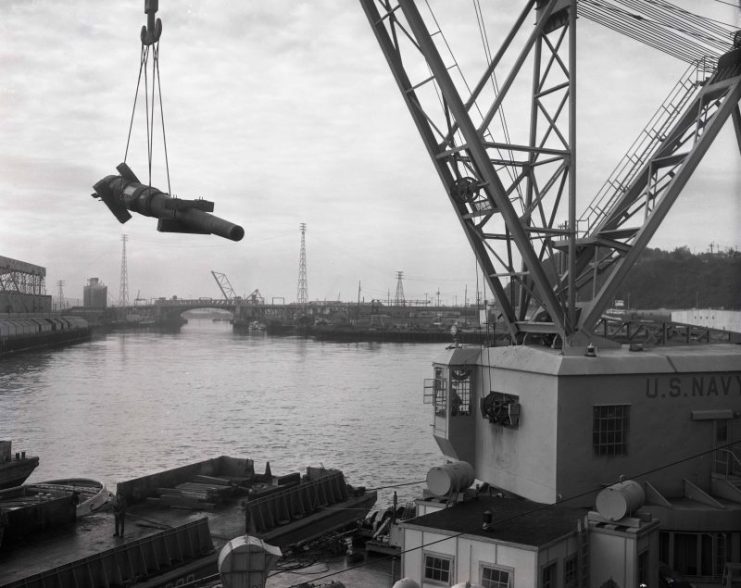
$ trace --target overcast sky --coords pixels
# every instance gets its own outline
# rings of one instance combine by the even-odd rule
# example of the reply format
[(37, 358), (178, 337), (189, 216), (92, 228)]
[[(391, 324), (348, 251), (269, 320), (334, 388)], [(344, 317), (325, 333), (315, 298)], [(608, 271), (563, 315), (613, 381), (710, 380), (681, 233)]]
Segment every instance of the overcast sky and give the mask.
[[(139, 30), (145, 21), (143, 0), (1, 0), (0, 15), (0, 255), (47, 267), (47, 292), (56, 297), (62, 279), (66, 298), (81, 298), (86, 279), (97, 276), (108, 286), (111, 302), (118, 301), (123, 233), (128, 234), (128, 297), (221, 297), (210, 270), (225, 273), (238, 295), (257, 289), (268, 299), (296, 300), (300, 240), (299, 223), (307, 223), (308, 298), (356, 300), (359, 281), (365, 300), (395, 295), (397, 271), (403, 271), (406, 298), (435, 300), (462, 303), (466, 286), (470, 300), (476, 287), (475, 260), (358, 2), (334, 0), (211, 1), (161, 0), (159, 15), (163, 22), (160, 65), (172, 191), (183, 198), (203, 197), (215, 202), (215, 214), (244, 226), (245, 238), (237, 243), (213, 236), (157, 233), (155, 220), (137, 215), (121, 226), (100, 201), (91, 198), (92, 186), (123, 160), (139, 64)], [(585, 207), (687, 66), (683, 63), (583, 20), (580, 24), (579, 99), (579, 203)], [(741, 161), (730, 124), (726, 127), (650, 245), (667, 249), (685, 245), (704, 252), (711, 242), (723, 248), (741, 246)], [(495, 47), (523, 3), (483, 1), (484, 15), (492, 17), (490, 40)], [(127, 161), (140, 178), (146, 178), (144, 120), (140, 105)], [(703, 15), (740, 25), (738, 9), (717, 0), (695, 0), (682, 4)], [(470, 1), (446, 0), (455, 10), (441, 26), (476, 27)], [(167, 191), (162, 152), (157, 149), (152, 184)]]

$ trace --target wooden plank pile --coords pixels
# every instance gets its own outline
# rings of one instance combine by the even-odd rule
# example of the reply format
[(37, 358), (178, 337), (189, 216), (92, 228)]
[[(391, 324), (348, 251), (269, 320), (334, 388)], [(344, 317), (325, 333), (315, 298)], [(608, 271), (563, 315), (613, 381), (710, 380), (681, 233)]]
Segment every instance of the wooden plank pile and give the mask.
[(210, 511), (236, 493), (237, 489), (230, 479), (212, 476), (196, 475), (190, 481), (179, 484), (173, 488), (158, 488), (159, 498), (149, 498), (148, 501), (155, 502), (162, 506), (185, 509)]

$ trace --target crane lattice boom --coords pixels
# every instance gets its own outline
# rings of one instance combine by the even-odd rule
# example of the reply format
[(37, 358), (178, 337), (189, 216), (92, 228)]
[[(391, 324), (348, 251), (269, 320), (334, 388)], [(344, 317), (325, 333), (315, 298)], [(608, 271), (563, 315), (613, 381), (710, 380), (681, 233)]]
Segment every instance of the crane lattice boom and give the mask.
[[(511, 30), (469, 86), (434, 16), (424, 14), (413, 0), (360, 0), (455, 212), (498, 303), (512, 342), (523, 343), (529, 333), (560, 338), (566, 348), (594, 337), (594, 328), (619, 284), (658, 227), (723, 124), (733, 115), (740, 145), (741, 49), (731, 49), (731, 37), (659, 0), (650, 3), (616, 0), (607, 9), (605, 2), (566, 0), (528, 0)], [(646, 43), (653, 38), (662, 50), (671, 45), (655, 32), (682, 29), (679, 59), (710, 55), (697, 83), (684, 84), (670, 100), (672, 115), (655, 118), (631, 155), (630, 165), (619, 165), (606, 192), (597, 196), (586, 213), (587, 227), (580, 230), (576, 212), (576, 12)], [(500, 123), (505, 102), (509, 112), (517, 112), (515, 124)], [(531, 89), (528, 102), (522, 101), (523, 80)], [(641, 17), (632, 13), (640, 3), (646, 9)], [(526, 62), (531, 66), (532, 78), (526, 81)]]

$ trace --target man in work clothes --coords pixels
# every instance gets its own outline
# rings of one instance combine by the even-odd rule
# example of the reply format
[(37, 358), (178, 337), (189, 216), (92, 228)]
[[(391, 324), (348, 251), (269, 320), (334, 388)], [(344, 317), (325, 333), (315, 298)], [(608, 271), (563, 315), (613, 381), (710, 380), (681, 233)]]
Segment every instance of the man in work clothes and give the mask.
[(124, 496), (120, 494), (116, 494), (113, 498), (112, 502), (115, 524), (115, 529), (114, 536), (123, 537), (124, 535), (124, 526), (126, 510), (126, 500)]

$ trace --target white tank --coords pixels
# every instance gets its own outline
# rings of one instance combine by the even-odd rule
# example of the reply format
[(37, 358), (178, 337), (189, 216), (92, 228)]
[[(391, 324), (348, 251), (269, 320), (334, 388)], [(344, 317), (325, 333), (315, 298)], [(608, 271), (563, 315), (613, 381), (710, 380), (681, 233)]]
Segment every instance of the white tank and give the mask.
[(645, 503), (645, 493), (643, 488), (640, 483), (632, 480), (627, 480), (610, 486), (599, 492), (597, 496), (595, 505), (599, 514), (605, 518), (612, 521), (617, 521), (631, 515)]
[(394, 583), (393, 588), (420, 588), (420, 586), (415, 580), (407, 578), (403, 578)]
[(462, 461), (458, 461), (441, 466), (433, 467), (428, 471), (426, 479), (428, 490), (434, 495), (439, 497), (446, 496), (452, 493), (462, 491), (471, 486), (475, 479), (473, 467), (469, 463)]
[(257, 538), (245, 535), (233, 539), (223, 546), (219, 554), (218, 561), (218, 567), (223, 588), (245, 588), (264, 587), (268, 574), (282, 554), (280, 549)]

